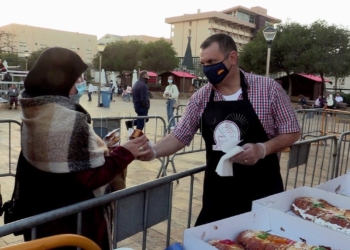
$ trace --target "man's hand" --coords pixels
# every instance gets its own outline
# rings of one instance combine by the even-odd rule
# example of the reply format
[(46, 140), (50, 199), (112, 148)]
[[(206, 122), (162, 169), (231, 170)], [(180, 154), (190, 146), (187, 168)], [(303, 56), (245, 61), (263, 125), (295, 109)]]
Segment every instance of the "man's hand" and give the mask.
[(244, 151), (236, 155), (230, 159), (232, 162), (237, 163), (244, 165), (254, 165), (259, 159), (263, 159), (265, 157), (266, 151), (264, 144), (260, 143), (256, 144), (248, 143), (244, 145), (241, 147), (245, 150)]
[(145, 161), (151, 161), (155, 159), (157, 157), (156, 152), (152, 145), (150, 144), (149, 143), (148, 148), (149, 148), (148, 153), (137, 158), (138, 160)]

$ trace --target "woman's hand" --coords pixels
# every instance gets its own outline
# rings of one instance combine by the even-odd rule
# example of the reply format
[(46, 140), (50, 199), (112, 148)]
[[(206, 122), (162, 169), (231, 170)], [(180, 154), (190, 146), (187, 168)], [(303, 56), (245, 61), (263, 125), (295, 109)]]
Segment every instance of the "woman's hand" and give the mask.
[(141, 157), (150, 153), (150, 148), (149, 146), (147, 137), (144, 135), (141, 136), (132, 140), (130, 140), (126, 142), (122, 145), (121, 146), (125, 148), (131, 152), (134, 156), (136, 158)]

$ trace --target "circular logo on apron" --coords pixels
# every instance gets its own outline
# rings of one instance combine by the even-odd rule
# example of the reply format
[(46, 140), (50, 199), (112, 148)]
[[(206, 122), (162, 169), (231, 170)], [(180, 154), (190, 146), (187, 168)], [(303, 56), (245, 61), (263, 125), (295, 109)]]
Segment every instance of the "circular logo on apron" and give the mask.
[(225, 147), (225, 145), (229, 145), (231, 143), (238, 142), (240, 139), (240, 130), (236, 123), (233, 122), (228, 120), (224, 120), (217, 125), (214, 131), (214, 140), (216, 145), (213, 145), (213, 150), (223, 150), (222, 146), (223, 147)]

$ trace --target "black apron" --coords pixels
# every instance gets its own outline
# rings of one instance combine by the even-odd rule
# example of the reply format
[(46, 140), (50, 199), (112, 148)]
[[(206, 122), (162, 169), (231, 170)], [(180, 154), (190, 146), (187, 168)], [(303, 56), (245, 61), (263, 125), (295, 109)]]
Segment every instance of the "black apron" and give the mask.
[[(258, 199), (284, 191), (277, 154), (271, 154), (260, 160), (255, 165), (250, 166), (233, 163), (233, 177), (221, 177), (216, 172), (216, 168), (220, 159), (225, 153), (219, 150), (213, 150), (213, 145), (218, 145), (222, 141), (238, 132), (242, 141), (239, 145), (243, 145), (247, 143), (262, 143), (268, 141), (269, 139), (255, 111), (248, 98), (247, 89), (247, 85), (244, 74), (240, 73), (243, 100), (231, 101), (214, 101), (214, 88), (211, 92), (209, 101), (202, 115), (200, 129), (206, 145), (206, 158), (207, 166), (205, 172), (203, 192), (203, 206), (196, 223), (197, 226), (251, 211), (252, 201)], [(225, 130), (223, 134), (221, 130)]]

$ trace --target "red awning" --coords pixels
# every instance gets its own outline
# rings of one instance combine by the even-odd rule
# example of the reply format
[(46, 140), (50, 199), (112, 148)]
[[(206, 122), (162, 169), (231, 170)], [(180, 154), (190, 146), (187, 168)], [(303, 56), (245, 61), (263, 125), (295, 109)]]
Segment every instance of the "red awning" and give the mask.
[(157, 74), (154, 72), (148, 71), (149, 78), (150, 77), (157, 77)]
[[(318, 82), (322, 82), (322, 78), (314, 75), (309, 74), (305, 74), (299, 73), (301, 74), (297, 74), (299, 75), (312, 80)], [(325, 82), (329, 82), (331, 81), (325, 78), (324, 79)]]
[(197, 76), (189, 73), (188, 72), (180, 71), (171, 71), (171, 73), (179, 77), (192, 78), (197, 78)]

